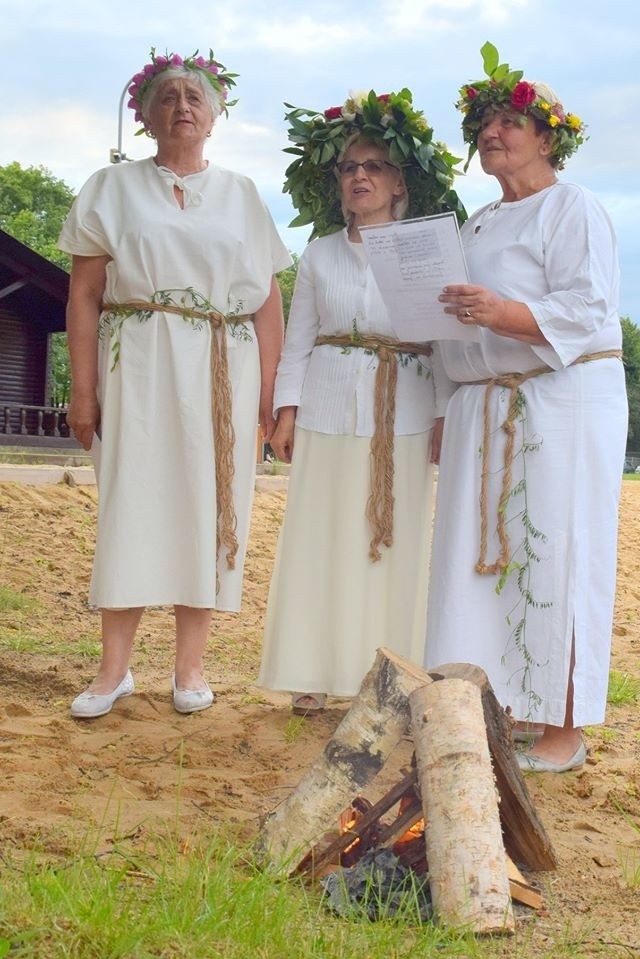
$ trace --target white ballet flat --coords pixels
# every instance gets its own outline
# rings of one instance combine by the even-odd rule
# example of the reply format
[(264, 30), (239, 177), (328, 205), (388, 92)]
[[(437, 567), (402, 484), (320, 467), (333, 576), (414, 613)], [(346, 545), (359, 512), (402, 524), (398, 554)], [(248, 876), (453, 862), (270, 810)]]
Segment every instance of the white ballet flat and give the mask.
[(194, 690), (183, 689), (176, 687), (175, 675), (172, 680), (173, 701), (175, 710), (182, 714), (187, 714), (204, 710), (210, 707), (215, 700), (215, 696), (213, 692), (206, 683), (204, 689)]
[(564, 763), (555, 763), (535, 755), (527, 751), (517, 753), (516, 757), (520, 769), (526, 772), (545, 772), (560, 773), (573, 770), (583, 766), (587, 757), (587, 750), (583, 741), (571, 758)]
[(75, 718), (81, 718), (86, 719), (99, 717), (110, 712), (115, 702), (119, 699), (130, 695), (134, 692), (135, 686), (131, 672), (127, 671), (125, 677), (111, 693), (105, 694), (97, 694), (86, 690), (75, 698), (71, 705), (71, 715)]

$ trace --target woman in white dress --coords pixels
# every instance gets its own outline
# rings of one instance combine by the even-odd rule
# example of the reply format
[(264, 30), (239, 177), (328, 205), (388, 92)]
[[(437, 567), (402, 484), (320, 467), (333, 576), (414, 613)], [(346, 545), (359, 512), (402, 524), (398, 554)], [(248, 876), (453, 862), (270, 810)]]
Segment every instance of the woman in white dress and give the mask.
[(238, 611), (255, 469), (254, 458), (258, 413), (267, 438), (272, 433), (273, 382), (283, 334), (281, 300), (274, 275), (291, 261), (251, 180), (208, 163), (202, 151), (234, 80), (213, 57), (157, 57), (152, 49), (152, 61), (132, 79), (130, 105), (157, 146), (155, 157), (102, 169), (82, 188), (62, 232), (59, 245), (73, 256), (67, 320), (72, 376), (69, 423), (83, 447), (93, 451), (99, 489), (98, 535), (89, 602), (101, 609), (103, 656), (96, 679), (72, 704), (72, 715), (88, 719), (108, 712), (117, 699), (134, 691), (129, 661), (135, 634), (145, 605), (174, 605), (176, 646), (173, 698), (176, 710), (186, 713), (208, 708), (215, 697), (203, 677), (203, 657), (213, 608)]
[[(451, 186), (450, 160), (435, 148), (428, 163), (432, 132), (405, 92), (385, 97), (350, 98), (345, 105), (305, 121), (300, 110), (289, 115), (299, 158), (288, 171), (287, 185), (304, 223), (313, 220), (316, 235), (301, 257), (274, 398), (279, 421), (271, 443), (278, 458), (292, 463), (287, 505), (268, 602), (259, 685), (291, 692), (294, 712), (311, 713), (323, 707), (326, 694), (350, 697), (357, 692), (381, 645), (415, 661), (421, 660), (425, 623), (434, 464), (438, 458), (442, 421), (451, 387), (443, 372), (436, 344), (399, 342), (364, 254), (359, 227), (460, 206)], [(415, 154), (423, 148), (424, 166)]]
[(450, 378), (461, 384), (448, 407), (439, 477), (440, 491), (434, 536), (426, 652), (426, 666), (455, 661), (476, 663), (485, 669), (497, 696), (517, 722), (516, 738), (531, 737), (530, 748), (517, 755), (524, 770), (560, 772), (580, 767), (587, 757), (581, 727), (604, 721), (615, 587), (617, 510), (627, 430), (627, 409), (617, 306), (619, 274), (614, 233), (605, 211), (589, 191), (559, 180), (556, 172), (583, 141), (583, 121), (565, 111), (552, 90), (500, 65), (495, 47), (487, 43), (483, 49), (487, 79), (462, 87), (463, 132), (472, 154), (477, 148), (483, 170), (497, 179), (503, 195), (477, 212), (463, 225), (462, 236), (472, 284), (447, 288), (441, 298), (460, 322), (478, 327), (478, 342), (443, 342), (443, 359)]

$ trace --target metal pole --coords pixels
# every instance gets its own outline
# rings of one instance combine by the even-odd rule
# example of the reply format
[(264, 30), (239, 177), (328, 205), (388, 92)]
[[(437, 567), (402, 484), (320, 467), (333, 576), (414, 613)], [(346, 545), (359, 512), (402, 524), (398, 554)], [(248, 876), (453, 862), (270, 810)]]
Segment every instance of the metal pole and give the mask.
[(114, 163), (118, 163), (131, 160), (122, 150), (123, 124), (123, 109), (125, 96), (127, 95), (128, 89), (131, 83), (130, 78), (125, 85), (120, 96), (118, 114), (118, 124), (117, 147), (110, 150), (110, 162)]

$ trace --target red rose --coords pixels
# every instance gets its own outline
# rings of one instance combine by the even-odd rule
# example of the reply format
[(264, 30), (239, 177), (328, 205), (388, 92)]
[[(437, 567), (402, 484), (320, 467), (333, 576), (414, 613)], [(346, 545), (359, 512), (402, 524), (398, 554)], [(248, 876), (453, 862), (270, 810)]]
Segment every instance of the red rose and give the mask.
[(523, 111), (536, 99), (537, 95), (535, 88), (529, 83), (525, 81), (520, 81), (515, 86), (511, 96), (511, 104), (516, 110)]
[(390, 94), (381, 94), (383, 95), (378, 95), (377, 98), (380, 101), (387, 102), (389, 99)]
[(337, 106), (326, 109), (324, 112), (324, 115), (326, 119), (330, 120), (339, 118), (342, 114), (342, 107)]
[(477, 90), (470, 86), (466, 88), (466, 97), (469, 99), (474, 99), (478, 94)]

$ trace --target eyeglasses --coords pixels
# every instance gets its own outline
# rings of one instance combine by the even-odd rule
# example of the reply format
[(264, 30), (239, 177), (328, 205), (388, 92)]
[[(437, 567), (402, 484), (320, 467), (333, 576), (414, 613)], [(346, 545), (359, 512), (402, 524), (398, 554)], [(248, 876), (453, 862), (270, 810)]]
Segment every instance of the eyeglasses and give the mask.
[(394, 169), (398, 169), (395, 165), (387, 161), (369, 159), (362, 162), (348, 161), (343, 161), (336, 164), (338, 170), (341, 176), (350, 176), (355, 174), (361, 166), (365, 174), (376, 176), (381, 174), (386, 166), (390, 167)]

